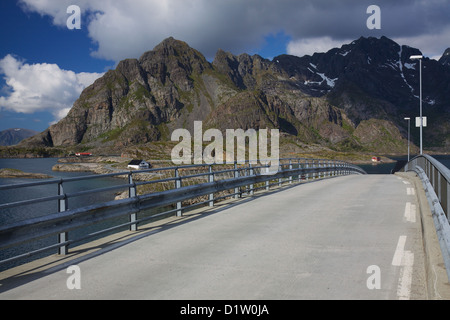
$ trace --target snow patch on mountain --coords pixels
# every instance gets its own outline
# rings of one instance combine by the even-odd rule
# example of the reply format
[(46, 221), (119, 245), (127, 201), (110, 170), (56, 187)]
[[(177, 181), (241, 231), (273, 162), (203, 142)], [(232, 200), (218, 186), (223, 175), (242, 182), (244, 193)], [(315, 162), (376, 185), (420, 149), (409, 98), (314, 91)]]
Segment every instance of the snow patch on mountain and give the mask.
[(414, 94), (414, 90), (412, 86), (408, 83), (405, 77), (403, 70), (402, 55), (402, 46), (400, 46), (399, 55), (399, 59), (397, 63), (400, 71), (400, 75), (406, 84), (410, 89), (412, 94)]

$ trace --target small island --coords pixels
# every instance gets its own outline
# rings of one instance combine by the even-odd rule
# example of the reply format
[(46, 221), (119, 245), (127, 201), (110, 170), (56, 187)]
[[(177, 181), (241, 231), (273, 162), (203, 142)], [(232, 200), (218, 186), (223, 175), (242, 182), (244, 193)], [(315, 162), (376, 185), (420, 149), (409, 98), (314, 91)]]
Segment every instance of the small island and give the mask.
[(4, 169), (0, 169), (0, 178), (11, 178), (36, 179), (48, 179), (53, 178), (52, 176), (44, 174), (38, 173), (28, 173), (17, 169), (3, 168)]

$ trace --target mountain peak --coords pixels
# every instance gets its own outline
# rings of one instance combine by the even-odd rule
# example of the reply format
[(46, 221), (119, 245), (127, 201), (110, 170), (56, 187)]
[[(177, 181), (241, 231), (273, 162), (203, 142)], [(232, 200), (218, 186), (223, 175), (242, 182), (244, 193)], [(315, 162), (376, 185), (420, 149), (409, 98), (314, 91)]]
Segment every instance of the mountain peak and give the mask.
[(450, 48), (447, 48), (442, 56), (439, 60), (439, 62), (443, 64), (443, 65), (447, 65), (450, 66)]
[(146, 52), (140, 57), (139, 62), (143, 69), (150, 73), (154, 73), (158, 69), (160, 70), (155, 73), (160, 73), (165, 67), (172, 70), (177, 69), (182, 69), (185, 73), (189, 74), (193, 72), (197, 73), (201, 73), (206, 69), (211, 68), (211, 66), (204, 56), (198, 51), (190, 47), (186, 42), (169, 37), (164, 40), (151, 51)]
[(157, 45), (156, 45), (152, 51), (147, 52), (143, 54), (140, 60), (142, 60), (148, 57), (152, 58), (156, 55), (164, 57), (176, 57), (181, 58), (185, 56), (195, 57), (201, 60), (207, 61), (206, 60), (203, 55), (198, 51), (189, 46), (186, 42), (176, 39), (172, 37), (168, 37), (161, 42)]
[(169, 37), (165, 39), (157, 45), (155, 47), (153, 50), (154, 51), (158, 51), (165, 50), (169, 48), (181, 50), (179, 49), (186, 49), (191, 47), (185, 42), (180, 40), (178, 40), (172, 37)]

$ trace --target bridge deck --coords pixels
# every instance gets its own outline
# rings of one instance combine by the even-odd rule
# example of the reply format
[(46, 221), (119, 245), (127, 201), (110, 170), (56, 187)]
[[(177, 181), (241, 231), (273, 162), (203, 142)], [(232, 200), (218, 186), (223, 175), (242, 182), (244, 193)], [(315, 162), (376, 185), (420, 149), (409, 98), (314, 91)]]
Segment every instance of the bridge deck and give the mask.
[[(232, 200), (240, 205), (223, 207), (219, 205), (207, 214), (168, 219), (162, 229), (143, 226), (138, 233), (125, 232), (115, 241), (109, 240), (109, 244), (94, 243), (95, 251), (89, 251), (86, 246), (63, 258), (54, 256), (42, 261), (29, 264), (23, 267), (0, 273), (0, 299), (314, 299), (427, 299), (421, 226), (416, 194), (407, 178), (394, 175), (354, 175), (308, 183), (239, 200)], [(81, 289), (69, 290), (66, 284), (69, 277), (66, 268), (72, 264), (77, 264), (81, 272)]]

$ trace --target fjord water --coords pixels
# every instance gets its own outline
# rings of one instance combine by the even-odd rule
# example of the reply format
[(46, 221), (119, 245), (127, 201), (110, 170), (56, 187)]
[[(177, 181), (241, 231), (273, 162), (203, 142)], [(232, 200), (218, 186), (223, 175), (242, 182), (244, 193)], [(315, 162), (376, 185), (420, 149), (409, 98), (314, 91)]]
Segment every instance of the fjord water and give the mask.
[[(394, 168), (396, 163), (395, 162), (391, 163), (386, 163), (380, 162), (382, 163), (378, 163), (359, 165), (362, 169), (363, 169), (369, 174), (390, 174), (392, 169)], [(450, 168), (450, 155), (433, 155), (433, 159), (434, 158), (440, 162), (448, 168)], [(407, 156), (403, 156), (399, 157), (393, 157), (390, 159), (397, 160), (407, 160)], [(411, 159), (415, 156), (410, 156), (410, 160)]]
[[(25, 172), (47, 174), (54, 177), (53, 179), (76, 177), (93, 175), (92, 173), (82, 172), (56, 172), (52, 171), (52, 167), (57, 163), (58, 159), (52, 158), (46, 158), (44, 159), (0, 159), (0, 168), (5, 168), (18, 169)], [(58, 210), (57, 201), (53, 201), (0, 210), (0, 225), (4, 225), (29, 219), (57, 213)], [(16, 189), (4, 190), (0, 191), (0, 204), (14, 202), (31, 199), (48, 197), (57, 195), (58, 189), (58, 183), (54, 184)], [(115, 178), (101, 178), (93, 180), (64, 183), (64, 189), (65, 193), (73, 193), (93, 189), (125, 184), (126, 180)], [(69, 209), (72, 209), (101, 202), (112, 201), (119, 190), (115, 190), (101, 193), (93, 193), (74, 198), (68, 200)], [(23, 253), (56, 243), (56, 236), (49, 238), (40, 240), (13, 248), (0, 251), (0, 261), (8, 258), (11, 256)], [(0, 185), (5, 185), (27, 183), (47, 180), (23, 179), (0, 179)], [(105, 224), (101, 225), (93, 226), (82, 230), (73, 232), (77, 237), (94, 232), (105, 226)], [(28, 258), (22, 261), (28, 261), (51, 254), (47, 252)], [(18, 263), (11, 263), (13, 264), (0, 265), (0, 271), (15, 265)], [(118, 222), (116, 221), (106, 222), (106, 227)], [(123, 218), (118, 220), (125, 222), (127, 218)]]
[[(18, 169), (25, 172), (46, 174), (54, 177), (53, 179), (67, 178), (93, 175), (92, 173), (82, 172), (58, 172), (52, 171), (52, 167), (56, 164), (58, 159), (50, 158), (44, 159), (0, 159), (0, 168), (5, 168)], [(57, 195), (58, 190), (57, 183), (48, 185), (0, 191), (0, 203), (5, 203)], [(42, 203), (39, 205), (32, 205), (31, 208), (22, 207), (19, 211), (15, 210), (12, 212), (0, 212), (0, 224), (16, 222), (25, 219), (34, 218), (48, 214), (57, 212), (57, 200), (52, 203)], [(71, 182), (64, 184), (64, 188), (65, 193), (72, 193), (85, 190), (125, 184), (124, 180), (115, 178), (101, 178), (92, 180)], [(71, 209), (96, 203), (113, 200), (117, 191), (109, 191), (111, 192), (89, 194), (78, 198), (69, 199), (69, 207)], [(47, 181), (36, 179), (0, 179), (0, 185), (5, 185), (27, 183), (38, 181)]]

